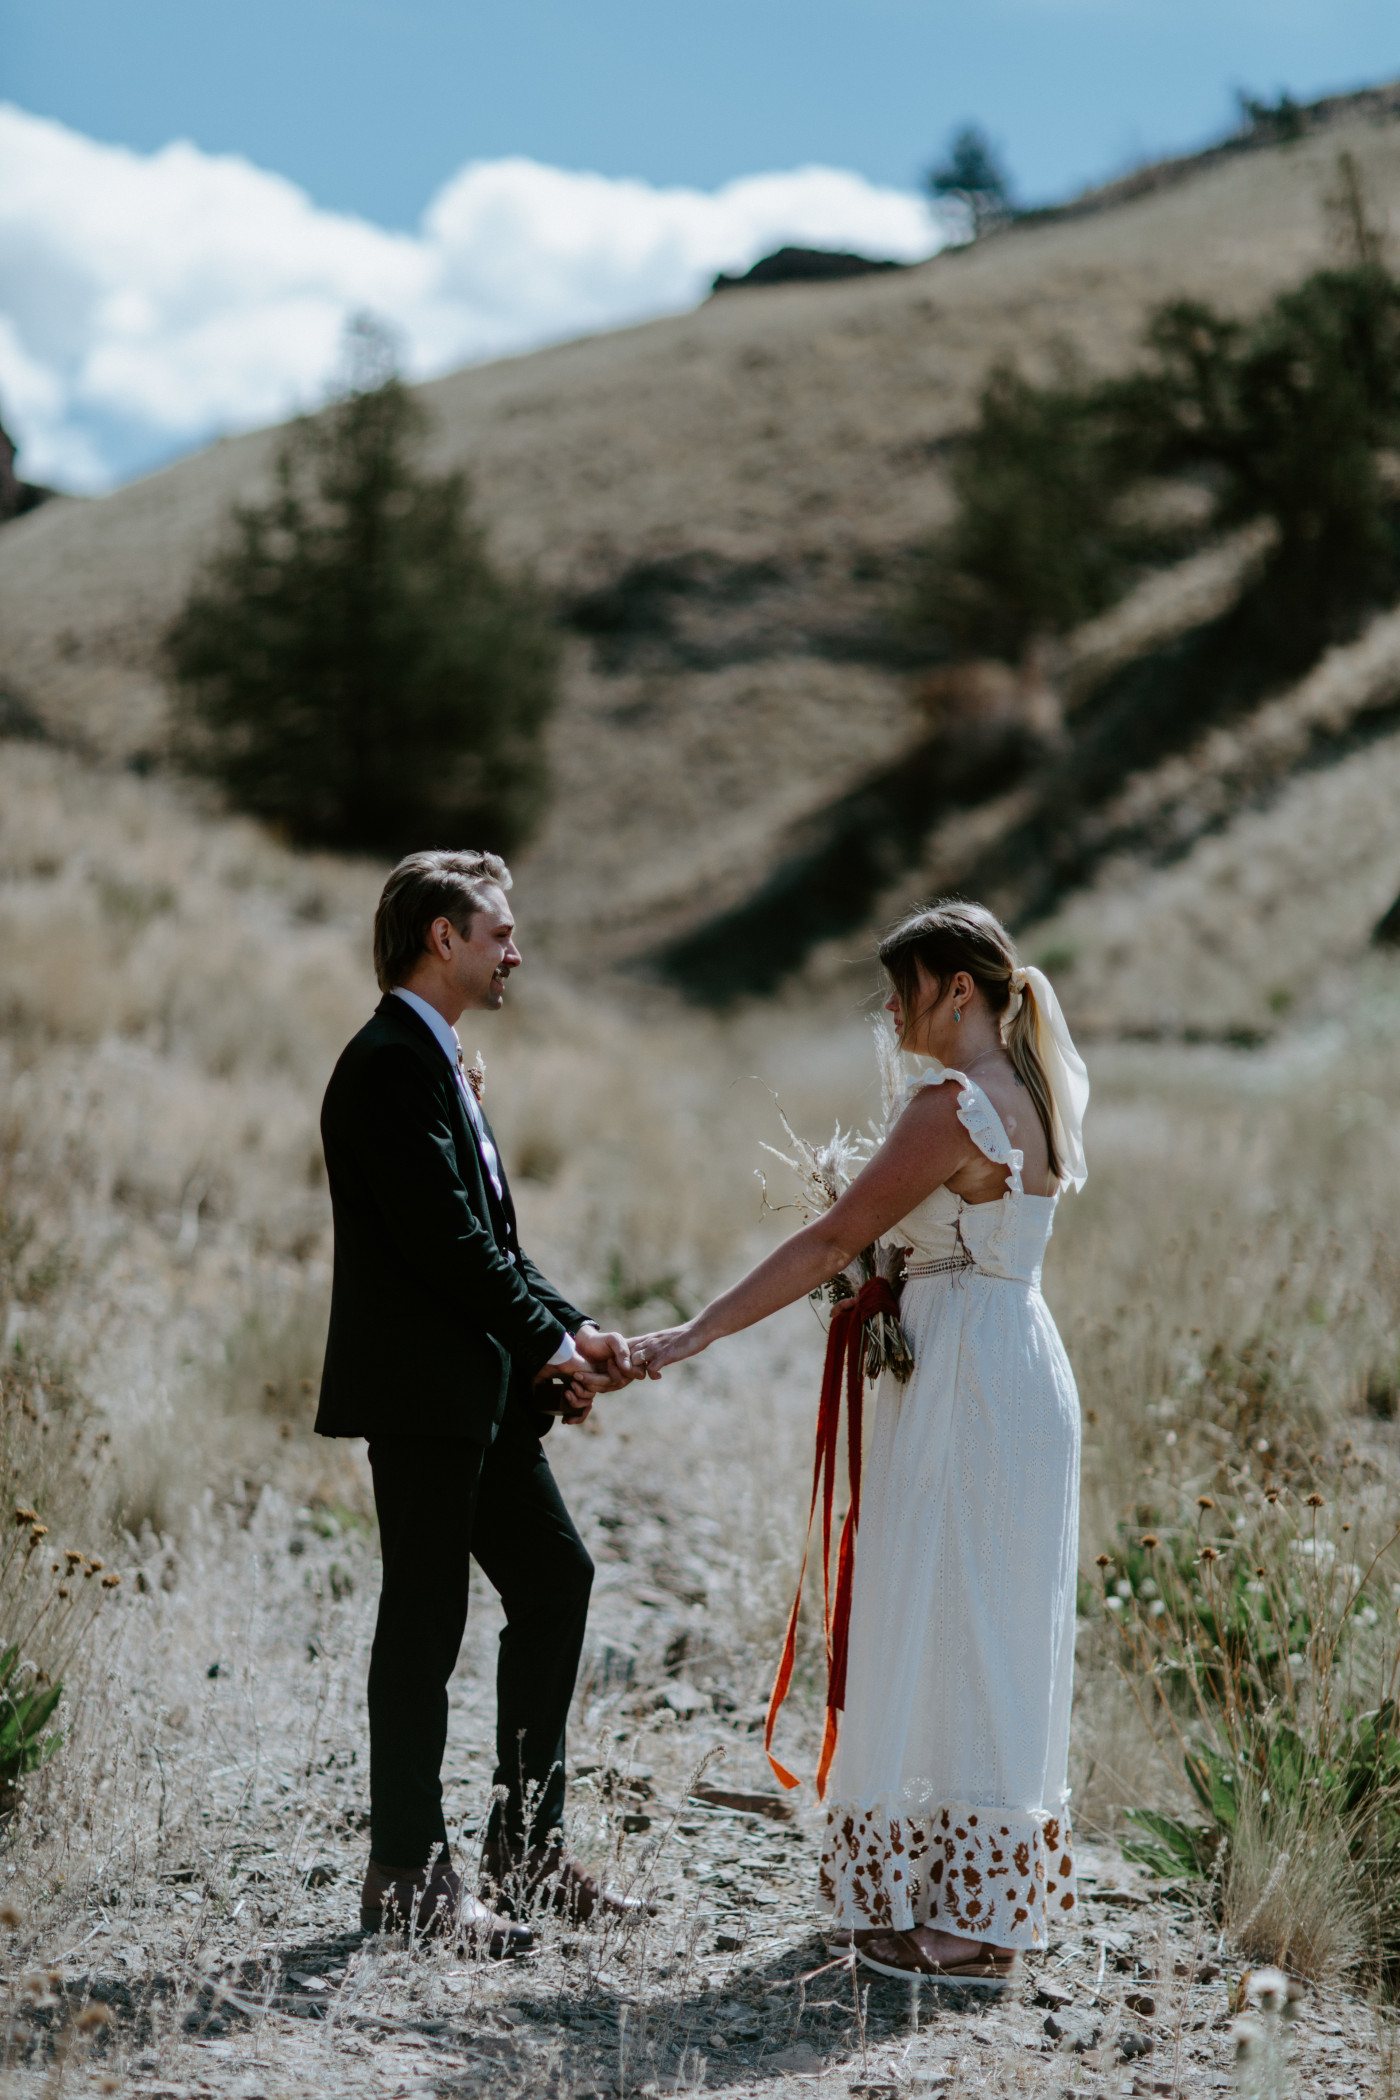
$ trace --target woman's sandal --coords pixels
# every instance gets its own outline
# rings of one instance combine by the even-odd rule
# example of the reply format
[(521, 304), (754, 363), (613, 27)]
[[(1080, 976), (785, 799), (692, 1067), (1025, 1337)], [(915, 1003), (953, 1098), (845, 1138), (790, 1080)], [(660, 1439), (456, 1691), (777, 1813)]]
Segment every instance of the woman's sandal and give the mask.
[[(881, 1975), (900, 1980), (919, 1978), (981, 1989), (1000, 1990), (1008, 1987), (1016, 1961), (1016, 1952), (984, 1949), (965, 1962), (943, 1965), (930, 1962), (909, 1933), (894, 1932), (869, 1942), (857, 1949), (857, 1958), (861, 1965)], [(880, 1958), (884, 1949), (906, 1954), (913, 1958), (898, 1962)]]

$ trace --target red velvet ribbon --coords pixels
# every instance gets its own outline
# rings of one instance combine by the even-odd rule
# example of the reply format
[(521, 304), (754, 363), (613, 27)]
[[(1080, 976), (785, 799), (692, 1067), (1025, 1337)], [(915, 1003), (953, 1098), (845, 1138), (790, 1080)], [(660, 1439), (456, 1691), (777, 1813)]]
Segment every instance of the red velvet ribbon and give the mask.
[[(898, 1300), (888, 1281), (877, 1277), (864, 1284), (858, 1294), (836, 1304), (829, 1328), (817, 1427), (812, 1493), (801, 1570), (766, 1719), (764, 1747), (776, 1777), (785, 1788), (795, 1788), (800, 1780), (774, 1757), (771, 1748), (777, 1717), (789, 1691), (795, 1658), (797, 1628), (818, 1495), (822, 1501), (823, 1619), (828, 1666), (825, 1730), (816, 1781), (818, 1796), (822, 1799), (837, 1739), (838, 1713), (844, 1708), (852, 1588), (861, 1491), (865, 1329), (881, 1312), (898, 1318)], [(831, 1586), (831, 1539), (841, 1412), (843, 1366), (845, 1371), (849, 1504), (840, 1535), (834, 1603)]]

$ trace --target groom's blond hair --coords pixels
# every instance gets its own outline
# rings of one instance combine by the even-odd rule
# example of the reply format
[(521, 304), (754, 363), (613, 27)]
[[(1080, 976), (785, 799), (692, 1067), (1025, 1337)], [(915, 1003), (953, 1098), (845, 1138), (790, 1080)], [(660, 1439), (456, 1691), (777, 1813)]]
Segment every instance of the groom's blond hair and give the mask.
[(444, 916), (467, 938), (472, 917), (482, 906), (484, 892), (491, 887), (507, 892), (513, 881), (506, 863), (493, 852), (469, 849), (430, 849), (406, 855), (393, 869), (381, 895), (375, 916), (373, 938), (374, 965), (379, 988), (387, 993), (406, 982), (425, 949), (428, 930), (435, 920)]

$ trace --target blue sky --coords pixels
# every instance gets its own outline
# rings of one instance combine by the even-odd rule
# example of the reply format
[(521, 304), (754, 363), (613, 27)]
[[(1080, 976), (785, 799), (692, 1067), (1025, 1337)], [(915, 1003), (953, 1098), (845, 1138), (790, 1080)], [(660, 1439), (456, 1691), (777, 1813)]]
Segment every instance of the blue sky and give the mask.
[(978, 120), (1000, 148), (1022, 202), (1048, 201), (1146, 158), (1218, 137), (1234, 121), (1236, 89), (1304, 98), (1400, 74), (1399, 0), (894, 0), (493, 0), (47, 0), (0, 0), (0, 415), (19, 443), (22, 472), (67, 488), (101, 490), (222, 433), (269, 421), (325, 397), (348, 317), (369, 309), (395, 329), (414, 377), (683, 308), (704, 296), (715, 271), (740, 269), (788, 240), (913, 260), (936, 251), (946, 230), (919, 190), (920, 175), (961, 121)]
[(125, 0), (0, 0), (0, 89), (8, 100), (99, 139), (149, 151), (182, 137), (213, 153), (233, 151), (290, 177), (320, 205), (411, 228), (433, 194), (466, 159), (521, 154), (555, 166), (709, 188), (739, 175), (815, 162), (857, 170), (879, 184), (909, 186), (955, 122), (974, 116), (1000, 141), (1024, 195), (1042, 200), (1112, 171), (1131, 157), (1194, 145), (1229, 122), (1234, 87), (1306, 96), (1400, 73), (1400, 9), (1394, 0), (937, 0), (502, 0)]

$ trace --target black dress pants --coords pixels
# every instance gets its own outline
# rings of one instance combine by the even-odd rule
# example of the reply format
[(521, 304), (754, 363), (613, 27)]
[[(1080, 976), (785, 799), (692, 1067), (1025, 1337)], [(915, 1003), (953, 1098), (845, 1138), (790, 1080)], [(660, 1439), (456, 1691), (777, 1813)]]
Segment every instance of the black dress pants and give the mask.
[(380, 1865), (414, 1870), (439, 1857), (447, 1839), (440, 1782), (448, 1722), (448, 1684), (456, 1665), (467, 1616), (470, 1555), (501, 1597), (506, 1617), (498, 1657), (495, 1785), (505, 1793), (492, 1807), (489, 1834), (516, 1847), (544, 1842), (562, 1824), (565, 1732), (585, 1626), (594, 1567), (565, 1507), (527, 1411), (513, 1399), (490, 1447), (452, 1438), (376, 1436), (369, 1446), (383, 1562), (383, 1580), (369, 1674), (371, 1855)]

